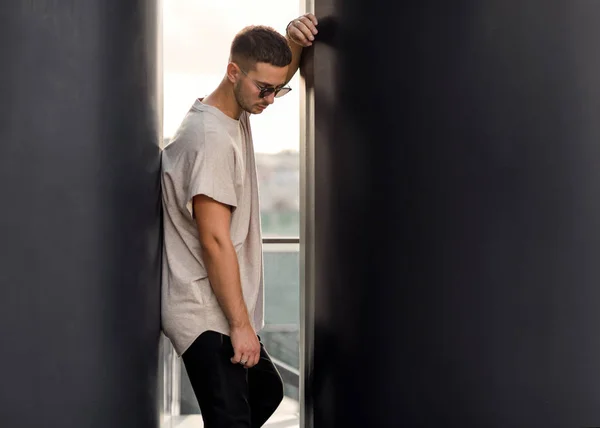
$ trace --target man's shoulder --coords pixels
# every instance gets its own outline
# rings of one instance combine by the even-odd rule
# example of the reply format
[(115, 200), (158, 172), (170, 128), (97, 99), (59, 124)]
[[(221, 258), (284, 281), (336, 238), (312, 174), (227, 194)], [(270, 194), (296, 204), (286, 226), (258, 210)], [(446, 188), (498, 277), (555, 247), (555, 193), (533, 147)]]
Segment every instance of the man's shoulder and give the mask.
[(228, 133), (210, 113), (200, 111), (188, 115), (184, 121), (178, 129), (170, 143), (165, 147), (165, 151), (173, 153), (190, 152), (200, 152), (206, 150), (213, 150), (222, 147), (228, 147), (231, 143), (231, 139)]

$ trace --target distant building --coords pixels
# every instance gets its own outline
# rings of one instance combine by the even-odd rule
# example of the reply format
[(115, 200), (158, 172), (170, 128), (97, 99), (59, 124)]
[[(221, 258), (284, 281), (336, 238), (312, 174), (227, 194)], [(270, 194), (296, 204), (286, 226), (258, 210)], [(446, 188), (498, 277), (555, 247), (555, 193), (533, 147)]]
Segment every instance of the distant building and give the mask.
[(260, 193), (261, 213), (263, 231), (266, 236), (299, 236), (299, 212), (300, 208), (299, 193), (300, 178), (299, 165), (299, 153), (295, 151), (286, 151), (274, 154), (257, 153), (256, 158)]

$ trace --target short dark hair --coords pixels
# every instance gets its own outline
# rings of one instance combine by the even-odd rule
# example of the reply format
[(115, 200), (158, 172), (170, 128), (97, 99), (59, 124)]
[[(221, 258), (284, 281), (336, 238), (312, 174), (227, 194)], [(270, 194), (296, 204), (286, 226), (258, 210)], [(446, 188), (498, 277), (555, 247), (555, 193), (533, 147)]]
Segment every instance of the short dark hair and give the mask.
[(235, 62), (243, 68), (247, 70), (254, 69), (255, 64), (259, 62), (267, 63), (277, 67), (283, 67), (289, 65), (292, 59), (292, 54), (286, 38), (271, 27), (263, 26), (248, 26), (240, 31), (235, 37), (231, 46), (230, 57), (230, 61)]

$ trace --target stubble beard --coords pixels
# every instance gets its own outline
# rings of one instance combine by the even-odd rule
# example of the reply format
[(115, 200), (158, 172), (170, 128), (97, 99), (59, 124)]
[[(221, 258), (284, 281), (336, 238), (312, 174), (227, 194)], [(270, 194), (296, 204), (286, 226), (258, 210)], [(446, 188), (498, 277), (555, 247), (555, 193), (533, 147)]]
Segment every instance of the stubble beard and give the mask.
[(234, 94), (236, 101), (241, 108), (243, 110), (249, 113), (252, 113), (252, 107), (247, 105), (242, 96), (239, 83), (234, 87)]

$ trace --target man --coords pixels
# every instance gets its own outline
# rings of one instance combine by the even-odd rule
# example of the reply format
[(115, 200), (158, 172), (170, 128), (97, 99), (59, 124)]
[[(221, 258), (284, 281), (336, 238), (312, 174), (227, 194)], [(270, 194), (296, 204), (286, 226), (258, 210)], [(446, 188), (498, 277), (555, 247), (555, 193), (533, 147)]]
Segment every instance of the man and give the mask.
[(279, 96), (289, 92), (287, 84), (297, 70), (303, 47), (310, 46), (316, 33), (317, 19), (311, 14), (306, 14), (288, 24), (285, 37), (266, 26), (245, 27), (233, 40), (225, 77), (215, 91), (194, 103), (162, 156), (162, 177), (164, 220), (164, 259), (162, 289), (162, 328), (184, 362), (207, 428), (261, 427), (283, 400), (283, 382), (256, 334), (263, 325), (263, 261), (258, 188), (249, 114), (260, 114)]

